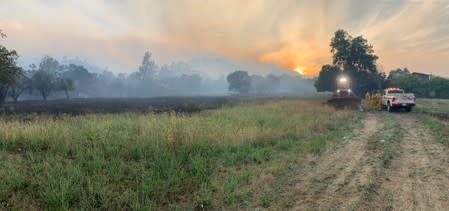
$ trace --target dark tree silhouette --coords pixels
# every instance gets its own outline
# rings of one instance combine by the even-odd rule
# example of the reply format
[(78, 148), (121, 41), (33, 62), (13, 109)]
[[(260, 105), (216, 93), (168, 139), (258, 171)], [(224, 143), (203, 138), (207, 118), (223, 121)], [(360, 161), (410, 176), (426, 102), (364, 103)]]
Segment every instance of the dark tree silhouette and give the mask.
[[(19, 67), (17, 65), (18, 53), (14, 50), (9, 50), (1, 44), (0, 47), (0, 104), (4, 103), (10, 87), (17, 83), (17, 78), (22, 74), (23, 70)], [(0, 38), (7, 37), (0, 29)]]
[(251, 87), (251, 79), (247, 71), (236, 71), (229, 74), (228, 73), (227, 80), (229, 84), (229, 90), (232, 91), (239, 92), (240, 94), (244, 94), (248, 93)]
[(20, 74), (17, 78), (16, 83), (10, 87), (8, 95), (10, 97), (15, 101), (13, 102), (18, 102), (20, 95), (26, 91), (31, 91), (32, 88), (31, 79), (24, 74)]
[(35, 72), (34, 73), (32, 77), (32, 83), (33, 89), (34, 89), (38, 90), (43, 99), (43, 100), (47, 100), (47, 98), (52, 91), (54, 90), (55, 86), (55, 76), (50, 73), (44, 70), (40, 69)]
[(337, 77), (340, 73), (340, 69), (336, 66), (332, 65), (323, 65), (319, 74), (319, 79), (315, 82), (315, 86), (317, 90), (317, 91), (321, 92), (324, 91), (328, 91), (332, 92), (334, 90), (335, 86), (335, 82)]
[(146, 52), (145, 53), (142, 62), (142, 63), (139, 67), (139, 69), (137, 73), (137, 78), (141, 80), (152, 80), (154, 76), (156, 66), (154, 60), (152, 60), (152, 54), (148, 51)]
[(57, 78), (55, 86), (56, 90), (59, 90), (64, 91), (65, 94), (67, 99), (71, 98), (70, 97), (69, 92), (74, 90), (74, 84), (72, 79), (68, 78)]
[(350, 76), (353, 82), (352, 87), (355, 92), (360, 95), (368, 91), (374, 91), (382, 88), (385, 78), (385, 74), (378, 71), (376, 63), (378, 57), (374, 54), (373, 46), (369, 44), (367, 40), (361, 36), (359, 36), (354, 38), (347, 32), (341, 29), (336, 31), (330, 43), (331, 51), (333, 55), (333, 65), (335, 66), (327, 65), (323, 66), (321, 71), (325, 71), (320, 74), (316, 83), (316, 87), (318, 91), (331, 91), (334, 89), (333, 85), (338, 74), (335, 74), (336, 70)]

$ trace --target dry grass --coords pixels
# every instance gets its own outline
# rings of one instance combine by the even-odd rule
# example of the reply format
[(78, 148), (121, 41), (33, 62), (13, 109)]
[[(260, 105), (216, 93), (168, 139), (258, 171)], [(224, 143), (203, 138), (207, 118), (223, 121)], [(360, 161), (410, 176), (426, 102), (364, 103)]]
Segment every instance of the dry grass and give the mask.
[(416, 102), (416, 111), (428, 113), (444, 113), (449, 114), (449, 100), (447, 99), (432, 99), (418, 98)]
[[(0, 208), (13, 209), (31, 209), (35, 208), (56, 209), (101, 209), (105, 210), (118, 209), (186, 209), (228, 206), (245, 207), (257, 188), (255, 181), (263, 175), (280, 173), (288, 167), (289, 162), (297, 160), (306, 153), (318, 153), (323, 149), (327, 141), (340, 137), (359, 118), (358, 114), (342, 111), (337, 112), (314, 101), (286, 100), (279, 102), (260, 105), (252, 104), (204, 112), (193, 115), (179, 115), (171, 113), (157, 115), (133, 113), (77, 116), (46, 116), (32, 115), (3, 118), (0, 122), (0, 155), (1, 161), (0, 176), (4, 179), (0, 183)], [(266, 194), (264, 205), (270, 204)]]

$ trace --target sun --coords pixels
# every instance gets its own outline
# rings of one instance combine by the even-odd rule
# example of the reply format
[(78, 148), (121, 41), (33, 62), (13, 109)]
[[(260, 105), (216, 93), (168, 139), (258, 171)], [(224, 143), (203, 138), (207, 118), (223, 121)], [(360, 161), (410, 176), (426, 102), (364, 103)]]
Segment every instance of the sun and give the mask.
[(304, 68), (300, 66), (295, 68), (294, 67), (294, 71), (302, 75), (304, 74)]

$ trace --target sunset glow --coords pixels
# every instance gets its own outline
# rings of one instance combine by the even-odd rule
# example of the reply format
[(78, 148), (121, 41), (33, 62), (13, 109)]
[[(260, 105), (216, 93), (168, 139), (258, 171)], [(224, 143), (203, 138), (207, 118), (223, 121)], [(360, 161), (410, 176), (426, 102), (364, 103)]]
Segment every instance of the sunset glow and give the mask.
[(158, 63), (163, 64), (211, 55), (216, 55), (235, 60), (243, 60), (267, 65), (274, 64), (286, 71), (294, 71), (307, 76), (316, 76), (322, 65), (331, 62), (329, 43), (334, 32), (341, 27), (354, 36), (363, 35), (373, 45), (376, 53), (379, 57), (378, 63), (384, 71), (405, 66), (413, 70), (442, 75), (449, 75), (447, 68), (447, 58), (449, 58), (449, 1), (359, 1), (353, 0), (331, 1), (322, 0), (312, 1), (299, 1), (295, 0), (275, 1), (252, 0), (248, 1), (202, 1), (192, 0), (170, 1), (154, 0), (148, 1), (138, 0), (129, 2), (117, 1), (62, 1), (58, 3), (47, 0), (34, 0), (26, 1), (6, 0), (0, 10), (0, 27), (8, 36), (4, 44), (19, 51), (23, 60), (29, 61), (47, 54), (57, 56), (82, 57), (97, 65), (107, 67), (115, 72), (131, 72), (136, 68), (143, 52), (150, 49)]
[(303, 67), (297, 67), (293, 70), (296, 72), (302, 75), (304, 74), (304, 70)]

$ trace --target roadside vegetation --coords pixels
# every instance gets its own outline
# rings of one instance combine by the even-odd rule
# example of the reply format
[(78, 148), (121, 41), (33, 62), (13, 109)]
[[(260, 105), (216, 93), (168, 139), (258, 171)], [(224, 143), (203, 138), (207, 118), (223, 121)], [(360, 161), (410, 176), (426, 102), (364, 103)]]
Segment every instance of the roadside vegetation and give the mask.
[(447, 137), (449, 133), (447, 133), (447, 127), (445, 127), (449, 121), (449, 100), (443, 99), (426, 99), (418, 98), (416, 103), (416, 107), (415, 111), (418, 113), (422, 113), (418, 119), (429, 128), (433, 131), (440, 140), (440, 142), (449, 142)]
[(447, 146), (449, 146), (449, 125), (448, 121), (442, 120), (436, 117), (434, 117), (426, 115), (421, 115), (420, 118), (416, 118), (418, 119), (431, 131), (433, 136), (437, 141), (446, 145)]
[(250, 197), (260, 197), (260, 206), (270, 206), (270, 194), (257, 191), (264, 175), (276, 175), (288, 170), (288, 165), (300, 161), (304, 154), (321, 152), (328, 141), (343, 137), (360, 118), (358, 113), (342, 111), (336, 112), (332, 109), (311, 101), (286, 100), (281, 102), (258, 105), (250, 104), (204, 112), (193, 115), (182, 115), (173, 113), (144, 115), (135, 113), (76, 116), (51, 116), (29, 115), (4, 118), (0, 123), (0, 155), (1, 161), (0, 206), (7, 209), (101, 209), (105, 210), (118, 209), (140, 209), (177, 208), (184, 209), (222, 207), (247, 207)]
[(416, 104), (415, 111), (419, 112), (430, 113), (444, 113), (449, 114), (449, 100), (445, 99), (437, 99), (421, 98), (417, 98)]
[(449, 79), (441, 77), (430, 75), (425, 79), (420, 78), (412, 73), (407, 68), (401, 69), (399, 68), (395, 70), (391, 70), (386, 81), (386, 86), (398, 86), (402, 88), (408, 92), (414, 93), (417, 97), (428, 98), (432, 98), (449, 99), (449, 92), (446, 91), (449, 89)]

